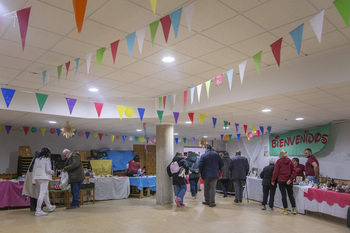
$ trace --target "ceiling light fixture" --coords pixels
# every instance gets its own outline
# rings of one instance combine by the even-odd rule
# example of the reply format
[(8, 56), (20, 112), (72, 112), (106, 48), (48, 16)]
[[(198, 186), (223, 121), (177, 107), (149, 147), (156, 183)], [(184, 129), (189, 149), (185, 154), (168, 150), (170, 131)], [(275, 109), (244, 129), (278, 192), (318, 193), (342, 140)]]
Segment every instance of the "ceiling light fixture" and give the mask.
[(223, 127), (223, 129), (229, 129), (229, 127)]
[(262, 112), (271, 112), (271, 109), (263, 109)]
[(162, 60), (164, 63), (168, 63), (176, 61), (175, 60), (175, 58), (170, 56), (165, 56), (167, 57), (163, 57)]
[(49, 121), (50, 124), (56, 124), (58, 122), (54, 121)]
[(142, 131), (142, 129), (138, 129), (135, 131), (140, 132)]
[(203, 136), (203, 138), (208, 138), (208, 136)]
[(96, 88), (89, 88), (89, 91), (92, 92), (98, 92), (98, 89)]
[(174, 133), (175, 136), (179, 134), (178, 133)]
[(192, 122), (190, 121), (186, 121), (185, 124), (192, 124)]
[(300, 117), (295, 119), (295, 120), (300, 121), (305, 119), (301, 117)]

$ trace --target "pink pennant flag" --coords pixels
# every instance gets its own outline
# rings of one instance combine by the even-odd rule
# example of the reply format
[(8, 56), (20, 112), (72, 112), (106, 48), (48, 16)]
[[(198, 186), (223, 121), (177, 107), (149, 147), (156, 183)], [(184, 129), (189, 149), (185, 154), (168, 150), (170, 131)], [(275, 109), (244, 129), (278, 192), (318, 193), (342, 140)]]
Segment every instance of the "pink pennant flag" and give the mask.
[(257, 130), (256, 133), (259, 139), (260, 134), (260, 130)]
[(165, 109), (166, 100), (167, 96), (163, 96), (163, 109)]
[(186, 106), (187, 98), (188, 90), (185, 90), (184, 93), (184, 106)]
[(113, 64), (115, 64), (115, 61), (118, 48), (119, 42), (119, 40), (116, 41), (110, 44), (111, 48), (112, 55), (113, 59)]
[(70, 61), (69, 61), (65, 63), (66, 69), (66, 77), (67, 77), (69, 70), (70, 65)]
[(280, 58), (281, 50), (282, 42), (283, 38), (278, 39), (277, 41), (270, 45), (270, 46), (272, 50), (272, 52), (275, 58), (278, 65), (279, 67), (280, 65)]
[(167, 43), (168, 38), (171, 26), (171, 20), (169, 15), (166, 16), (160, 19), (160, 21), (162, 25), (164, 35), (166, 43)]
[(215, 81), (216, 79), (216, 86), (219, 86), (219, 84), (222, 84), (222, 78), (223, 74), (219, 74), (221, 75), (216, 76)]
[(95, 107), (99, 118), (102, 110), (102, 108), (104, 104), (102, 103), (100, 103), (94, 102)]
[(19, 25), (20, 32), (22, 44), (22, 51), (24, 51), (25, 44), (27, 32), (31, 7), (27, 8), (17, 11), (17, 17)]

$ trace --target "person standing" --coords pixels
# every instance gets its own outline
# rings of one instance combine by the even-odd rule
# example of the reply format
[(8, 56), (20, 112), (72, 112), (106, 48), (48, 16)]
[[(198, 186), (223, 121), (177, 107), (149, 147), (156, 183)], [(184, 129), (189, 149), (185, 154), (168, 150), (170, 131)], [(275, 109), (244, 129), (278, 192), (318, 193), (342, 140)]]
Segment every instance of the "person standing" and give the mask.
[(228, 152), (226, 151), (222, 157), (224, 164), (222, 168), (222, 177), (220, 181), (221, 181), (223, 191), (224, 195), (223, 198), (227, 197), (227, 193), (228, 191), (231, 174), (230, 173), (230, 169), (229, 171), (231, 159)]
[(34, 186), (32, 181), (33, 179), (33, 169), (35, 162), (35, 161), (38, 157), (40, 153), (41, 152), (37, 151), (36, 150), (34, 158), (32, 160), (26, 175), (23, 187), (22, 194), (24, 196), (30, 197), (30, 210), (31, 212), (35, 212), (36, 211), (37, 201), (40, 191), (40, 186), (35, 185)]
[(287, 211), (288, 205), (286, 195), (286, 190), (288, 194), (288, 196), (292, 206), (292, 210), (291, 213), (293, 214), (297, 214), (296, 209), (296, 205), (295, 200), (293, 194), (293, 181), (295, 177), (296, 171), (296, 169), (292, 161), (288, 158), (288, 154), (286, 150), (281, 150), (279, 154), (279, 158), (276, 163), (275, 166), (273, 173), (273, 176), (271, 180), (271, 184), (274, 186), (277, 179), (282, 198), (283, 207), (284, 209), (280, 211), (283, 214), (288, 214), (288, 209)]
[(63, 169), (63, 171), (68, 172), (69, 182), (71, 185), (71, 191), (73, 198), (70, 206), (66, 208), (67, 210), (79, 208), (80, 206), (80, 194), (81, 184), (85, 178), (83, 167), (79, 153), (75, 152), (73, 153), (69, 150), (68, 149), (64, 149), (62, 153), (62, 154), (67, 160)]
[(48, 212), (52, 212), (56, 207), (55, 205), (51, 205), (49, 198), (48, 189), (49, 181), (52, 180), (52, 176), (53, 172), (51, 168), (51, 162), (50, 157), (51, 153), (49, 149), (47, 148), (42, 148), (41, 152), (39, 153), (38, 157), (35, 161), (33, 168), (33, 184), (38, 185), (40, 188), (39, 196), (38, 196), (36, 209), (35, 216), (45, 216), (49, 213), (43, 211), (41, 208), (42, 206), (43, 201), (45, 201), (46, 206), (48, 210)]
[(271, 180), (272, 178), (275, 165), (275, 159), (273, 158), (272, 157), (269, 161), (269, 165), (265, 167), (264, 168), (262, 172), (261, 171), (260, 176), (263, 180), (262, 183), (263, 189), (263, 193), (262, 210), (266, 210), (266, 207), (268, 196), (270, 196), (269, 201), (269, 210), (271, 211), (275, 210), (273, 209), (274, 205), (274, 199), (276, 188), (276, 186), (274, 186), (271, 184)]
[(304, 150), (305, 157), (308, 159), (305, 165), (305, 175), (309, 182), (313, 181), (316, 184), (320, 183), (319, 182), (319, 163), (316, 157), (312, 154), (312, 150), (309, 148), (308, 148)]
[(197, 197), (197, 191), (198, 193), (197, 185), (201, 175), (198, 167), (199, 159), (195, 153), (193, 152), (188, 152), (188, 156), (186, 159), (189, 169), (190, 173), (191, 172), (189, 176), (190, 188), (191, 194), (193, 199), (196, 199)]
[(185, 178), (185, 177), (189, 172), (189, 168), (185, 159), (184, 158), (183, 154), (181, 152), (177, 152), (172, 161), (167, 167), (167, 172), (170, 178), (171, 176), (172, 178), (173, 184), (175, 196), (176, 196), (175, 203), (176, 203), (178, 207), (185, 206), (185, 204), (183, 204), (184, 197), (186, 193), (187, 189), (187, 182)]
[(292, 159), (294, 166), (295, 164), (296, 170), (296, 177), (299, 176), (301, 176), (303, 181), (305, 180), (305, 176), (304, 174), (305, 170), (305, 166), (304, 165), (299, 163), (299, 158), (294, 158)]
[(222, 159), (219, 154), (212, 150), (212, 149), (211, 145), (207, 144), (205, 148), (205, 152), (201, 157), (199, 161), (199, 168), (204, 184), (204, 197), (205, 201), (201, 204), (208, 205), (211, 207), (215, 207), (216, 206), (215, 201), (216, 185), (219, 177), (219, 171), (223, 166), (224, 164)]
[(249, 171), (249, 164), (247, 158), (241, 156), (241, 151), (237, 151), (235, 156), (231, 159), (230, 164), (231, 178), (233, 181), (235, 192), (235, 198), (234, 203), (242, 202), (244, 186), (246, 182), (246, 176), (248, 175)]

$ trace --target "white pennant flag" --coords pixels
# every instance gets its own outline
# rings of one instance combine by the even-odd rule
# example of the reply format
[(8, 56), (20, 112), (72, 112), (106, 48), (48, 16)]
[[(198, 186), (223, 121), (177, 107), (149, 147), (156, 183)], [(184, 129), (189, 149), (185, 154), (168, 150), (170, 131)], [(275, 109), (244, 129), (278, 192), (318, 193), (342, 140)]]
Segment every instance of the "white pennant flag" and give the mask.
[(144, 43), (145, 33), (146, 27), (143, 28), (136, 31), (136, 35), (138, 42), (138, 43), (140, 54), (142, 53), (143, 43)]
[(231, 90), (232, 84), (233, 73), (234, 69), (233, 68), (231, 69), (227, 71), (226, 71), (228, 79), (229, 85), (230, 90)]
[(325, 10), (322, 11), (310, 19), (309, 22), (311, 25), (317, 38), (319, 42), (320, 43), (321, 43), (321, 39), (322, 33), (323, 24), (324, 14)]
[(240, 74), (241, 86), (243, 83), (243, 79), (244, 75), (247, 62), (247, 60), (245, 60), (245, 61), (239, 64), (239, 70)]
[(194, 95), (195, 87), (193, 87), (189, 90), (191, 90), (191, 104), (193, 104)]
[(91, 63), (92, 56), (92, 52), (86, 55), (87, 63), (87, 74), (89, 74), (89, 71)]
[(202, 84), (201, 84), (197, 86), (197, 91), (198, 99), (198, 103), (200, 103), (200, 99), (201, 93)]
[(176, 94), (174, 94), (173, 97), (173, 102), (175, 106), (176, 98)]
[(191, 31), (191, 27), (193, 15), (195, 6), (195, 2), (192, 3), (183, 8), (184, 13), (186, 17), (186, 19), (189, 31)]

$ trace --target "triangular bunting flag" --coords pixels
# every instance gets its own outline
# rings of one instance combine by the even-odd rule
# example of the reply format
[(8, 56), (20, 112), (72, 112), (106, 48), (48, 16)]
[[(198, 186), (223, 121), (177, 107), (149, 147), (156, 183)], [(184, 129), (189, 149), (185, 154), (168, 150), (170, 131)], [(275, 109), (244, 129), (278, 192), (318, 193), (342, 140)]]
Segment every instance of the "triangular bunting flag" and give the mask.
[(262, 52), (264, 51), (260, 51), (260, 52), (256, 54), (252, 57), (257, 71), (258, 75), (260, 75), (260, 70), (261, 60)]
[(139, 137), (137, 136), (134, 137), (136, 144), (138, 141)]
[(182, 8), (179, 9), (169, 14), (169, 16), (171, 20), (173, 27), (175, 35), (175, 39), (176, 38), (178, 33), (181, 17), (182, 12)]
[(243, 125), (244, 127), (244, 132), (247, 133), (247, 128), (248, 126), (247, 125)]
[[(200, 112), (200, 116), (201, 124), (202, 126), (205, 118), (205, 114), (201, 114)], [(214, 128), (215, 128), (215, 127), (214, 126)]]
[(99, 118), (104, 104), (102, 103), (94, 102), (95, 107), (98, 115)]
[(236, 133), (238, 132), (239, 127), (239, 123), (235, 123)]
[(194, 145), (195, 142), (195, 137), (192, 137), (192, 141)]
[(157, 112), (160, 122), (161, 123), (164, 111), (160, 110), (157, 110)]
[(267, 129), (269, 133), (270, 135), (271, 133), (271, 126), (268, 126)]
[(146, 27), (143, 28), (136, 31), (136, 35), (138, 42), (138, 44), (140, 53), (141, 55), (142, 51), (145, 35)]
[(264, 127), (262, 126), (260, 126), (260, 130), (263, 135), (264, 133)]
[(176, 98), (176, 94), (173, 94), (173, 103), (175, 106)]
[(46, 130), (46, 128), (45, 127), (41, 127), (40, 130), (41, 128), (41, 132), (44, 137)]
[(188, 113), (188, 115), (193, 125), (194, 119), (194, 113)]
[(120, 119), (121, 121), (125, 110), (125, 106), (117, 105), (118, 112), (120, 117)]
[(207, 97), (209, 100), (209, 96), (210, 86), (211, 80), (209, 80), (205, 82), (206, 87)]
[(26, 136), (28, 132), (30, 127), (23, 127), (23, 129)]
[(213, 128), (215, 128), (217, 120), (217, 118), (212, 117), (213, 124)]
[(280, 65), (280, 60), (281, 50), (282, 42), (283, 38), (281, 38), (279, 39), (272, 44), (270, 46), (272, 50), (272, 52), (275, 58), (278, 65), (279, 67)]
[(176, 125), (178, 120), (179, 114), (179, 112), (173, 112), (174, 117), (175, 121)]
[(234, 69), (233, 68), (231, 69), (227, 71), (226, 71), (228, 79), (229, 85), (230, 90), (231, 90), (232, 84), (233, 73)]
[(239, 64), (239, 69), (240, 75), (241, 85), (243, 84), (243, 80), (246, 66), (247, 62), (247, 60), (243, 61), (243, 62)]
[(58, 135), (59, 137), (61, 133), (61, 129), (60, 128), (56, 128), (57, 137)]
[(228, 121), (224, 121), (224, 126), (226, 132), (228, 125)]
[(163, 97), (159, 96), (159, 106), (157, 107), (161, 108), (162, 98)]
[(240, 140), (241, 134), (237, 134), (237, 138), (239, 142)]
[(90, 132), (85, 132), (86, 138), (87, 140), (89, 138)]
[(256, 126), (252, 126), (252, 132), (254, 136), (256, 130)]
[(142, 122), (145, 110), (144, 108), (138, 108), (138, 110), (141, 122)]
[(216, 86), (219, 86), (222, 82), (222, 76), (224, 75), (221, 74), (215, 77), (216, 82)]
[(191, 27), (193, 15), (195, 6), (195, 2), (192, 3), (183, 8), (187, 23), (187, 24), (189, 31), (191, 31)]
[(303, 29), (304, 23), (302, 24), (290, 32), (290, 34), (293, 40), (299, 56), (300, 52), (301, 46), (302, 41)]
[(134, 33), (127, 35), (126, 38), (129, 51), (130, 59), (132, 58), (132, 55), (134, 47), (135, 39), (135, 33), (136, 35), (135, 31)]
[(42, 72), (43, 80), (43, 85), (45, 85), (45, 80), (47, 71), (46, 70)]
[(186, 106), (187, 98), (188, 90), (185, 90), (184, 93), (184, 106)]
[(69, 70), (70, 65), (70, 61), (69, 61), (65, 63), (66, 69), (66, 77), (67, 77)]
[(168, 103), (170, 107), (171, 104), (171, 95), (168, 95)]
[(155, 16), (156, 10), (157, 0), (150, 0), (151, 6), (154, 14)]
[(24, 51), (25, 44), (27, 32), (31, 7), (30, 7), (17, 11), (17, 17), (19, 25), (20, 32), (22, 45), (22, 51)]
[(127, 136), (123, 136), (122, 135), (123, 143), (125, 143), (126, 137)]
[(49, 96), (45, 94), (41, 94), (37, 93), (36, 94), (37, 101), (41, 112), (43, 108), (43, 105), (44, 107), (46, 101), (48, 97)]
[(100, 68), (100, 67), (104, 53), (106, 49), (105, 47), (101, 47), (101, 48), (97, 50), (96, 57), (96, 61), (98, 65), (98, 68)]
[(229, 139), (231, 142), (232, 136), (232, 134), (229, 134)]
[(193, 87), (190, 89), (191, 93), (191, 104), (193, 104), (194, 96), (195, 87)]
[(57, 68), (58, 74), (58, 82), (60, 79), (61, 73), (63, 65), (59, 65)]
[(259, 139), (260, 134), (260, 130), (257, 130), (256, 133)]
[(110, 44), (111, 48), (111, 51), (113, 60), (113, 64), (115, 64), (115, 62), (117, 51), (118, 50), (119, 40), (116, 41)]
[(92, 54), (93, 56), (92, 52), (86, 55), (87, 65), (87, 74), (89, 74), (90, 66), (91, 64)]
[(199, 84), (197, 87), (197, 93), (198, 99), (198, 103), (200, 103), (200, 99), (201, 93), (202, 84)]
[(221, 142), (223, 140), (224, 136), (223, 134), (219, 135), (221, 136)]
[(177, 145), (178, 143), (178, 138), (175, 138), (175, 141)]
[(75, 16), (76, 23), (78, 31), (78, 35), (80, 35), (82, 28), (84, 20), (85, 13), (87, 2), (87, 0), (73, 0), (73, 4)]
[(186, 142), (187, 138), (183, 138), (184, 145), (185, 143), (186, 145)]
[(11, 102), (16, 91), (16, 90), (13, 89), (1, 88), (2, 92), (7, 108), (9, 108), (9, 106)]
[(317, 38), (320, 44), (321, 42), (322, 32), (323, 26), (324, 14), (325, 10), (322, 10), (322, 11), (310, 19), (309, 22), (310, 23)]
[(162, 25), (164, 35), (166, 43), (167, 43), (168, 38), (171, 26), (171, 20), (169, 16), (169, 15), (166, 16), (160, 19), (160, 21)]
[(160, 20), (158, 20), (150, 24), (149, 25), (151, 33), (152, 46), (153, 44), (154, 46), (154, 41), (157, 30), (159, 23)]
[(348, 27), (349, 27), (350, 8), (350, 1), (348, 0), (335, 0), (333, 3), (336, 7), (339, 13)]
[(75, 60), (76, 64), (75, 75), (76, 75), (79, 65), (79, 62), (80, 58), (76, 58)]
[(5, 127), (7, 134), (9, 134), (12, 127), (13, 126), (7, 125), (5, 125)]
[(98, 133), (98, 135), (101, 142), (103, 135), (103, 133)]
[(163, 96), (163, 109), (165, 109), (166, 100), (166, 96)]
[(112, 142), (113, 142), (115, 137), (115, 135), (113, 134), (110, 135), (111, 141)]
[(67, 98), (66, 99), (70, 113), (71, 116), (74, 107), (76, 103), (77, 99)]

